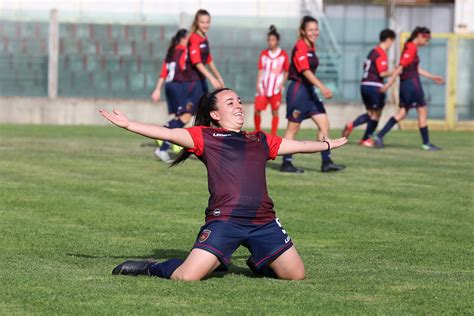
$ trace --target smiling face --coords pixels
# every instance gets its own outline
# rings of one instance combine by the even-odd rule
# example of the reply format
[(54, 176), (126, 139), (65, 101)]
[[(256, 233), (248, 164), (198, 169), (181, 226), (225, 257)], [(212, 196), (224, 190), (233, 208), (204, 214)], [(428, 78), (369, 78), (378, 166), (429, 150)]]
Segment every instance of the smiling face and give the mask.
[(240, 98), (234, 91), (230, 90), (224, 90), (216, 95), (217, 100), (216, 104), (218, 109), (210, 112), (210, 115), (213, 120), (217, 121), (220, 126), (221, 127), (228, 130), (237, 131), (237, 132), (241, 130), (244, 124), (244, 109)]
[(315, 43), (315, 42), (319, 36), (319, 26), (317, 22), (312, 21), (305, 24), (304, 30), (300, 30), (302, 37), (311, 43)]
[(199, 15), (196, 24), (197, 28), (201, 33), (206, 34), (208, 31), (210, 27), (210, 16), (208, 15), (202, 14), (204, 15)]

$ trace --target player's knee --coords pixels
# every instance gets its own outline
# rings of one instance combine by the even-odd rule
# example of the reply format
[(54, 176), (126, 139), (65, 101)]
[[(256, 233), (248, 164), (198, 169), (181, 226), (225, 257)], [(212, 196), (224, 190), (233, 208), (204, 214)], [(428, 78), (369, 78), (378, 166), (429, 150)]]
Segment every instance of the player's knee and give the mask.
[(281, 277), (279, 278), (283, 279), (288, 280), (293, 280), (295, 281), (300, 280), (304, 280), (305, 278), (305, 271), (304, 266), (301, 267), (296, 269), (292, 269), (292, 271)]
[(203, 276), (200, 275), (192, 271), (178, 271), (178, 270), (172, 275), (172, 279), (182, 281), (199, 281), (203, 279)]

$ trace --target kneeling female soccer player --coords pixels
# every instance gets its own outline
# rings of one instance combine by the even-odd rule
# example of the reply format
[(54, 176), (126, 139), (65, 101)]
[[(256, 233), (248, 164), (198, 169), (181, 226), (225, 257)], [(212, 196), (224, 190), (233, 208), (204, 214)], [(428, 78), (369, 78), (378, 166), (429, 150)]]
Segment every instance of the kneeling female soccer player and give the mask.
[(267, 192), (265, 172), (266, 161), (280, 155), (319, 152), (339, 147), (347, 143), (345, 138), (334, 140), (327, 139), (322, 142), (289, 140), (261, 132), (242, 132), (244, 121), (244, 110), (238, 95), (230, 89), (223, 88), (204, 95), (199, 102), (194, 126), (187, 129), (179, 128), (173, 129), (131, 121), (123, 114), (116, 110), (111, 113), (101, 110), (102, 115), (117, 126), (150, 138), (166, 140), (179, 145), (185, 148), (172, 165), (176, 165), (187, 159), (191, 153), (197, 156), (206, 166), (208, 173), (208, 183), (210, 195), (209, 204), (206, 210), (206, 222), (199, 232), (192, 250), (185, 260), (173, 259), (159, 263), (151, 261), (126, 261), (115, 268), (112, 274), (141, 275), (149, 275), (178, 280), (202, 280), (221, 265), (228, 266), (234, 251), (241, 245), (247, 247), (252, 255), (246, 262), (255, 274), (291, 280), (302, 280), (305, 276), (304, 265), (295, 247), (275, 214), (272, 201)]

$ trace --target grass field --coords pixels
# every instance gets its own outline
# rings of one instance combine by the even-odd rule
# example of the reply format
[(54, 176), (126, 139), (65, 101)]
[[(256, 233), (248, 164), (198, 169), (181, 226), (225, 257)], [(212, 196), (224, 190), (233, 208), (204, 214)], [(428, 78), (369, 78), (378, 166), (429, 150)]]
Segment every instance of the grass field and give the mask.
[[(200, 227), (208, 197), (205, 170), (199, 161), (191, 160), (179, 167), (171, 169), (154, 159), (150, 140), (110, 127), (67, 127), (0, 125), (0, 195), (1, 265), (0, 314), (258, 314), (474, 314), (473, 225), (474, 134), (466, 132), (432, 132), (433, 142), (445, 149), (440, 152), (425, 152), (420, 149), (419, 132), (393, 132), (386, 139), (387, 147), (383, 150), (370, 150), (351, 144), (333, 153), (334, 161), (348, 164), (348, 169), (339, 174), (320, 174), (320, 155), (302, 155), (295, 157), (295, 164), (308, 170), (302, 175), (281, 174), (276, 170), (280, 161), (270, 162), (267, 171), (269, 190), (278, 215), (299, 249), (307, 268), (307, 279), (300, 283), (253, 277), (244, 265), (248, 254), (244, 247), (235, 253), (230, 273), (213, 275), (203, 282), (187, 283), (148, 277), (111, 276), (111, 269), (126, 258), (157, 258), (185, 257)], [(313, 131), (302, 131), (301, 137), (310, 138)], [(361, 135), (356, 132), (352, 141)]]

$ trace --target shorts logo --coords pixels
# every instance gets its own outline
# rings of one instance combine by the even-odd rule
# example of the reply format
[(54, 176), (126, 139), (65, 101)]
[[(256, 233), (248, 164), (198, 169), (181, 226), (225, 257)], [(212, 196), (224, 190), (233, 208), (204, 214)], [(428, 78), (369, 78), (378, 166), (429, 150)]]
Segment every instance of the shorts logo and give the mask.
[(228, 137), (233, 135), (229, 133), (228, 133), (213, 133), (212, 136), (217, 137)]
[(189, 111), (191, 111), (193, 108), (193, 103), (192, 102), (188, 102), (186, 105), (186, 109)]
[(200, 243), (201, 243), (207, 240), (209, 237), (211, 233), (211, 230), (206, 229), (204, 230), (203, 230), (199, 237), (199, 239), (198, 239)]
[(216, 209), (213, 211), (213, 215), (217, 217), (218, 216), (220, 216), (221, 212), (221, 210), (220, 209)]
[(254, 134), (245, 134), (245, 137), (250, 140), (252, 141), (259, 142), (260, 140), (258, 136)]
[(293, 110), (292, 115), (292, 116), (294, 119), (298, 119), (301, 115), (301, 111), (297, 110)]

